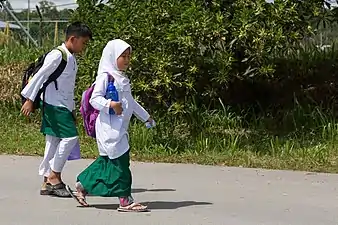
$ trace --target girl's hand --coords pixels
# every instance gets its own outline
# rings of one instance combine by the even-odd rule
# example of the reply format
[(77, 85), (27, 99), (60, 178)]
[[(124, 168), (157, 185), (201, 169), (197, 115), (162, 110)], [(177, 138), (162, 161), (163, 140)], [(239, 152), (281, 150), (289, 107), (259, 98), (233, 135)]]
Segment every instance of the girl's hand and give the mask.
[[(156, 125), (155, 121), (150, 117), (147, 121), (146, 123), (147, 128), (150, 124), (150, 127), (155, 127)], [(148, 122), (149, 124), (148, 126), (147, 124)]]
[(120, 102), (111, 101), (110, 105), (110, 109), (111, 107), (115, 112), (116, 115), (121, 115), (123, 110), (122, 107), (122, 103)]

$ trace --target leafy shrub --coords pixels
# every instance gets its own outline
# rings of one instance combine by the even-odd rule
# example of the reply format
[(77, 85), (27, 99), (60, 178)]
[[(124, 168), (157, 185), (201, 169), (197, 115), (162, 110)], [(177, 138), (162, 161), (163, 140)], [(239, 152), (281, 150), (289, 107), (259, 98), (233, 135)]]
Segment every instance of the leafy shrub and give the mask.
[(312, 29), (309, 25), (316, 9), (321, 7), (314, 1), (277, 1), (273, 4), (260, 0), (214, 1), (205, 2), (200, 0), (159, 0), (155, 1), (115, 0), (110, 0), (108, 4), (100, 4), (96, 5), (96, 1), (78, 0), (79, 8), (74, 12), (73, 20), (81, 20), (88, 24), (92, 29), (95, 35), (95, 40), (90, 46), (85, 57), (82, 62), (80, 82), (82, 88), (89, 85), (93, 81), (102, 49), (109, 39), (120, 38), (126, 40), (133, 48), (132, 64), (129, 73), (132, 81), (135, 94), (149, 107), (156, 109), (164, 109), (176, 114), (187, 114), (191, 113), (189, 106), (193, 103), (198, 107), (212, 108), (219, 105), (219, 98), (226, 102), (233, 97), (228, 94), (229, 86), (234, 81), (244, 80), (250, 82), (262, 79), (270, 79), (275, 74), (276, 64), (272, 59), (279, 53), (285, 51), (311, 33)]

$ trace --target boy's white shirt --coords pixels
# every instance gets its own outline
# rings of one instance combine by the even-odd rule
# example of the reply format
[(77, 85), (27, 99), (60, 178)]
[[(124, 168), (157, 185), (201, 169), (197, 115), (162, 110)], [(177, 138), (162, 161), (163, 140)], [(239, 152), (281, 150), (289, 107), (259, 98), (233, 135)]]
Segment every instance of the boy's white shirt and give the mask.
[[(66, 107), (69, 111), (73, 111), (75, 108), (74, 93), (76, 76), (78, 68), (75, 56), (66, 48), (65, 44), (62, 44), (61, 46), (67, 54), (67, 64), (63, 72), (57, 80), (58, 90), (56, 90), (54, 82), (51, 83), (46, 89), (45, 98), (45, 102), (51, 105), (55, 106)], [(21, 94), (27, 99), (34, 100), (39, 90), (50, 75), (54, 72), (61, 62), (62, 58), (62, 53), (58, 50), (52, 50), (46, 57), (44, 63), (41, 68), (33, 77), (26, 87), (22, 90)]]
[[(100, 154), (100, 155), (107, 156), (112, 159), (118, 158), (130, 149), (129, 142), (128, 128), (131, 118), (133, 114), (142, 121), (145, 122), (149, 119), (150, 115), (140, 104), (136, 102), (131, 93), (130, 82), (128, 78), (124, 76), (122, 72), (118, 71), (116, 59), (130, 46), (122, 40), (117, 39), (109, 42), (106, 46), (103, 51), (98, 71), (98, 75), (95, 82), (95, 86), (89, 103), (95, 108), (100, 111), (100, 113), (96, 121), (96, 137)], [(119, 99), (122, 103), (123, 110), (122, 115), (110, 115), (109, 112), (111, 100), (105, 98), (107, 88), (109, 79), (108, 74), (112, 75), (114, 78), (114, 82), (119, 94)]]

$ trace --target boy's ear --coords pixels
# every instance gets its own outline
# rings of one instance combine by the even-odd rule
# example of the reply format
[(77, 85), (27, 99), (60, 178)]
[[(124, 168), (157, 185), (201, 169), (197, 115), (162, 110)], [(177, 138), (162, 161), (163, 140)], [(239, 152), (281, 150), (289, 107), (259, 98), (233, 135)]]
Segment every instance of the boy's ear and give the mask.
[(72, 42), (75, 38), (75, 36), (70, 36), (67, 41), (71, 41)]

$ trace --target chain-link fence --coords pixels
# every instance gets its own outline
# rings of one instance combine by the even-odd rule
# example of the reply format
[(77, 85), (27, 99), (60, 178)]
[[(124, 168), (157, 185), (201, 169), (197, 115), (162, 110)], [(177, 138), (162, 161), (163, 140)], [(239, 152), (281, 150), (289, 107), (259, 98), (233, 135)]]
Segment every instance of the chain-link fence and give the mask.
[(20, 44), (39, 45), (39, 46), (46, 45), (57, 45), (64, 40), (64, 31), (68, 23), (68, 21), (73, 11), (77, 6), (74, 0), (53, 0), (49, 1), (31, 0), (16, 0), (8, 1), (0, 0), (2, 2), (2, 6), (0, 10), (0, 45)]

